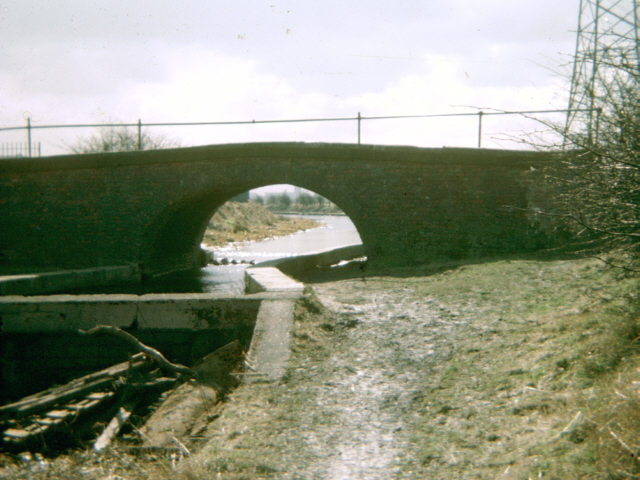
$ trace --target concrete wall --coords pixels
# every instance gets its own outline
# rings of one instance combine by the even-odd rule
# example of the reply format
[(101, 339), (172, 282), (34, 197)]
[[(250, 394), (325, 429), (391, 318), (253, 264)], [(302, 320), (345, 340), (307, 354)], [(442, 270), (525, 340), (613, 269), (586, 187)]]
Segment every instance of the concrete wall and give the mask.
[[(322, 251), (315, 252), (304, 255), (282, 258), (258, 263), (255, 267), (274, 267), (285, 274), (295, 277), (318, 267), (329, 267), (342, 261), (356, 259), (365, 255), (365, 251), (362, 245), (355, 244)], [(249, 287), (251, 279), (246, 279), (245, 282)], [(250, 268), (248, 273), (255, 269)]]
[(535, 250), (558, 242), (528, 209), (545, 201), (539, 170), (555, 158), (549, 155), (531, 152), (462, 149), (433, 149), (331, 144), (282, 144), (225, 145), (157, 151), (67, 156), (36, 159), (3, 160), (0, 164), (0, 216), (3, 228), (0, 237), (0, 275), (52, 270), (92, 268), (109, 265), (138, 264), (144, 276), (201, 265), (202, 257), (199, 246), (208, 219), (221, 204), (243, 191), (270, 184), (287, 183), (310, 189), (330, 199), (347, 213), (360, 233), (368, 259), (373, 263), (411, 264)]
[(302, 295), (303, 287), (274, 268), (254, 268), (247, 274), (253, 289), (264, 293), (234, 297), (206, 294), (94, 295), (6, 296), (0, 298), (0, 404), (108, 366), (128, 359), (135, 351), (126, 341), (111, 335), (83, 335), (77, 330), (87, 330), (98, 325), (112, 325), (128, 331), (144, 343), (160, 350), (169, 360), (190, 365), (212, 351), (235, 339), (240, 340), (251, 363), (262, 379), (277, 379), (284, 373), (289, 354), (289, 342), (295, 302)]
[(134, 283), (139, 283), (141, 279), (141, 273), (136, 265), (124, 265), (120, 266), (110, 266), (76, 270), (62, 270), (51, 272), (0, 276), (0, 295), (29, 295), (42, 294), (73, 290), (90, 287), (101, 287)]
[(78, 333), (78, 329), (89, 329), (97, 325), (112, 325), (126, 329), (143, 342), (160, 350), (172, 361), (188, 364), (234, 339), (239, 339), (248, 350), (261, 302), (270, 295), (225, 298), (208, 294), (157, 294), (140, 296), (130, 295), (92, 295), (8, 296), (0, 297), (0, 403), (47, 387), (125, 360), (135, 351), (124, 340), (108, 335), (85, 336)]

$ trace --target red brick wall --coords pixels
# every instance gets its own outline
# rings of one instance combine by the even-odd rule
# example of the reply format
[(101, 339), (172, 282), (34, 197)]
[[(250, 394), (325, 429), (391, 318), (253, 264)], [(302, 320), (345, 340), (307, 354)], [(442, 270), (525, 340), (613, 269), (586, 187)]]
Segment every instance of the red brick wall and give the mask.
[(371, 262), (409, 264), (529, 251), (562, 241), (543, 229), (529, 209), (546, 200), (540, 197), (541, 167), (554, 159), (549, 155), (532, 152), (369, 146), (330, 144), (275, 143), (227, 145), (144, 152), (66, 156), (36, 159), (3, 160), (0, 164), (0, 274), (138, 263), (147, 275), (196, 265), (200, 261), (199, 243), (207, 221), (218, 206), (239, 193), (263, 185), (287, 183), (307, 188), (329, 198), (346, 212), (357, 227)]

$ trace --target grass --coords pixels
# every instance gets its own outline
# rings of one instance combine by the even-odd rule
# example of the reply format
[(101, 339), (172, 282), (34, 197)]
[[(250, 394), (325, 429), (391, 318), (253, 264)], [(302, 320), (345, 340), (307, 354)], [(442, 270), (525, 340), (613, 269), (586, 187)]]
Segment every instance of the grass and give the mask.
[(204, 235), (203, 242), (211, 246), (222, 246), (229, 242), (249, 241), (260, 240), (275, 236), (288, 235), (298, 231), (318, 227), (319, 223), (313, 220), (304, 218), (291, 218), (283, 217), (273, 213), (262, 205), (252, 202), (227, 202), (218, 209), (211, 219)]
[[(499, 262), (489, 265), (465, 267), (430, 279), (423, 285), (424, 293), (436, 294), (438, 299), (453, 300), (462, 294), (481, 311), (461, 333), (455, 355), (440, 371), (432, 387), (424, 392), (418, 405), (423, 423), (412, 433), (416, 451), (422, 452), (425, 471), (452, 471), (450, 479), (472, 470), (481, 477), (494, 475), (502, 469), (503, 478), (555, 478), (569, 479), (596, 478), (633, 478), (640, 473), (638, 458), (640, 360), (638, 300), (639, 284), (637, 279), (621, 277), (619, 272), (605, 268), (592, 260), (535, 265), (524, 262)], [(468, 454), (464, 453), (483, 447), (486, 455)], [(506, 300), (501, 304), (494, 301), (504, 294)], [(481, 466), (473, 467), (468, 457)]]

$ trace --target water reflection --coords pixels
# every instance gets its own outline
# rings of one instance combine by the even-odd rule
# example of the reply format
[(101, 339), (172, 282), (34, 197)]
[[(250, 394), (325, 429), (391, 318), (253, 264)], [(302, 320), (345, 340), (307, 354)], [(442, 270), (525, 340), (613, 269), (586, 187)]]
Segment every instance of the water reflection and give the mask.
[(241, 242), (229, 244), (223, 247), (218, 247), (213, 250), (213, 255), (216, 260), (226, 259), (232, 261), (248, 263), (253, 262), (259, 262), (331, 249), (343, 246), (361, 243), (360, 236), (348, 216), (325, 215), (323, 216), (303, 216), (316, 220), (324, 225), (321, 227), (281, 237), (255, 242)]

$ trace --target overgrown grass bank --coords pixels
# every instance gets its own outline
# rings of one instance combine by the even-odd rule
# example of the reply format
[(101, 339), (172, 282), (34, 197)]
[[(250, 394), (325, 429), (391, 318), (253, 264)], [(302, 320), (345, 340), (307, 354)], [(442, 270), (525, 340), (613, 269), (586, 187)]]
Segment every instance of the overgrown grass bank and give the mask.
[[(344, 408), (378, 408), (406, 424), (398, 432), (397, 444), (408, 444), (384, 478), (621, 479), (640, 475), (638, 460), (640, 417), (640, 359), (638, 301), (640, 281), (592, 259), (569, 261), (498, 261), (462, 266), (429, 275), (378, 276), (319, 284), (313, 287), (326, 308), (325, 313), (312, 301), (299, 308), (290, 371), (280, 385), (255, 384), (241, 388), (219, 426), (197, 462), (198, 479), (214, 474), (227, 478), (292, 478), (303, 468), (316, 474), (323, 467), (308, 467), (325, 461), (339, 465), (343, 451), (340, 412), (327, 408), (328, 399), (341, 398), (343, 382), (353, 380), (355, 389), (369, 377), (361, 359), (370, 357), (383, 377), (413, 376), (403, 395), (410, 398), (409, 407), (382, 394), (379, 406), (360, 405), (356, 394)], [(423, 343), (416, 337), (433, 330), (433, 354), (415, 347)], [(393, 324), (406, 323), (407, 335), (397, 335)], [(369, 444), (356, 444), (355, 449), (377, 448)], [(345, 352), (352, 350), (354, 357), (345, 362)], [(376, 327), (373, 318), (388, 318)], [(371, 429), (371, 423), (356, 428)]]
[(412, 440), (420, 456), (421, 470), (448, 478), (544, 478), (575, 479), (636, 478), (640, 471), (638, 459), (640, 419), (640, 311), (638, 307), (639, 281), (594, 260), (553, 262), (500, 262), (463, 267), (419, 281), (419, 292), (439, 299), (452, 307), (457, 318), (467, 317), (468, 324), (456, 332), (454, 350), (449, 361), (440, 366), (432, 382), (417, 395), (415, 403), (423, 422), (412, 431)]
[(286, 218), (273, 213), (261, 204), (250, 202), (227, 202), (218, 209), (211, 219), (202, 242), (210, 246), (221, 246), (229, 242), (248, 241), (253, 241), (276, 236), (287, 235), (302, 230), (318, 227), (319, 223), (309, 219), (301, 218)]

